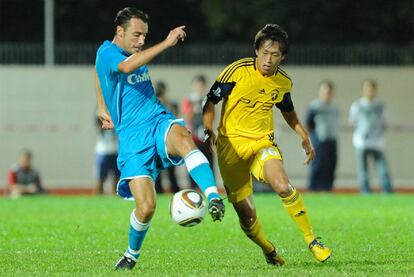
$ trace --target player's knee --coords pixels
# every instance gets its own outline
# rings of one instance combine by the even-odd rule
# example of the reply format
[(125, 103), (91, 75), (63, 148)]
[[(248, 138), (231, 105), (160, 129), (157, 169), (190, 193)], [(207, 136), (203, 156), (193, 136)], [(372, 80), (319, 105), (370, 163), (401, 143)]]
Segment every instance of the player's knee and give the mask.
[(196, 146), (191, 136), (181, 136), (180, 141), (181, 147), (182, 147), (184, 152), (188, 152), (194, 149)]
[(187, 129), (186, 132), (182, 131), (183, 132), (177, 132), (174, 141), (174, 149), (176, 149), (177, 154), (178, 154), (183, 157), (189, 152), (193, 150), (197, 147), (196, 146), (192, 138), (191, 133), (187, 132)]
[(282, 197), (288, 197), (292, 192), (292, 188), (289, 183), (289, 182), (285, 181), (287, 182), (278, 182), (275, 184), (273, 186), (277, 194)]
[(137, 211), (142, 219), (146, 222), (150, 220), (154, 214), (155, 212), (156, 207), (156, 203), (154, 202), (148, 202), (150, 201), (142, 203), (137, 207)]

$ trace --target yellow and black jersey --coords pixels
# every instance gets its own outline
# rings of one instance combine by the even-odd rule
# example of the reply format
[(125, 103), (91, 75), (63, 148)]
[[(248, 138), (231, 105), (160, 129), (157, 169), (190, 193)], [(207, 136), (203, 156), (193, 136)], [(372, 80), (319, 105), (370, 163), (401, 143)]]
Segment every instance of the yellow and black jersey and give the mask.
[(274, 131), (273, 122), (273, 106), (275, 105), (283, 111), (288, 112), (293, 110), (293, 105), (290, 97), (290, 93), (292, 86), (292, 82), (288, 75), (278, 67), (273, 76), (265, 77), (256, 68), (256, 58), (245, 58), (237, 61), (228, 66), (218, 77), (207, 95), (207, 100), (216, 104), (222, 99), (224, 99), (219, 126), (219, 134), (226, 137), (243, 137), (253, 139), (259, 139), (265, 136), (272, 135)]

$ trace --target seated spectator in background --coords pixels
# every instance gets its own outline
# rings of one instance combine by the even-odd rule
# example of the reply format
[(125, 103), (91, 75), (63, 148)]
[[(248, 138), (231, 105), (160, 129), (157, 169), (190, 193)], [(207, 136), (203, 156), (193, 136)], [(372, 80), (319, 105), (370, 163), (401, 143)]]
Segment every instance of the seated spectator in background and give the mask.
[(101, 128), (102, 124), (97, 115), (95, 120), (98, 131), (98, 138), (97, 142), (95, 146), (95, 167), (96, 189), (96, 194), (104, 194), (104, 185), (109, 176), (113, 177), (112, 178), (111, 187), (111, 193), (114, 194), (116, 193), (117, 185), (120, 177), (120, 173), (117, 167), (118, 146), (118, 142), (117, 137), (114, 130), (105, 130)]
[(332, 82), (328, 81), (321, 81), (319, 88), (319, 97), (310, 103), (306, 116), (305, 124), (310, 134), (312, 142), (315, 148), (316, 156), (314, 160), (311, 164), (310, 171), (308, 188), (312, 191), (331, 191), (333, 187), (335, 175), (335, 171), (337, 162), (337, 147), (339, 123), (339, 111), (337, 106), (333, 104), (334, 90), (334, 86)]
[[(154, 86), (155, 92), (157, 97), (162, 104), (170, 111), (176, 116), (178, 116), (178, 105), (174, 102), (169, 99), (167, 95), (167, 88), (166, 84), (162, 81), (158, 81)], [(168, 177), (170, 184), (170, 192), (174, 193), (179, 191), (180, 189), (178, 185), (176, 176), (175, 165), (166, 169)], [(159, 174), (155, 183), (155, 188), (157, 193), (164, 193), (164, 188), (162, 184), (162, 176), (165, 171), (164, 171)]]
[(371, 80), (364, 80), (362, 87), (362, 97), (352, 103), (350, 110), (349, 119), (350, 124), (354, 127), (353, 142), (356, 152), (358, 171), (358, 175), (361, 193), (367, 193), (371, 192), (368, 168), (368, 159), (374, 159), (380, 183), (384, 192), (388, 193), (392, 192), (392, 187), (390, 175), (384, 152), (385, 145), (386, 113), (386, 109), (384, 104), (376, 99), (377, 95), (377, 85), (375, 81)]
[[(205, 155), (209, 162), (211, 167), (214, 172), (214, 165), (213, 154), (208, 146), (204, 141), (204, 131), (202, 109), (202, 103), (209, 89), (207, 85), (207, 81), (205, 76), (201, 74), (194, 76), (192, 83), (192, 92), (188, 96), (184, 98), (181, 104), (181, 111), (186, 124), (187, 129), (191, 130), (193, 140), (202, 153)], [(192, 188), (197, 188), (197, 185), (191, 177), (189, 176), (190, 183)]]
[(15, 198), (23, 195), (27, 195), (42, 194), (46, 192), (43, 188), (41, 184), (41, 180), (39, 172), (32, 167), (32, 154), (30, 150), (24, 149), (21, 153), (18, 162), (12, 166), (8, 173), (8, 184), (7, 191), (10, 196)]

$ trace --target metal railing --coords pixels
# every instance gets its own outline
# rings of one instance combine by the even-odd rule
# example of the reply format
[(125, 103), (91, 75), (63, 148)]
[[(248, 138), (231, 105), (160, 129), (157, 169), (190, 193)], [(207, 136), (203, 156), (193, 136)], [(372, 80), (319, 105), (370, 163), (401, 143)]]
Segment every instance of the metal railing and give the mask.
[[(295, 65), (414, 65), (414, 46), (378, 45), (351, 45), (347, 46), (337, 45), (301, 45), (297, 46), (292, 46), (286, 64)], [(254, 52), (251, 45), (247, 44), (242, 45), (238, 44), (184, 44), (177, 47), (172, 48), (156, 58), (152, 63), (159, 64), (184, 64), (188, 65), (195, 64), (203, 64), (207, 65), (220, 64), (227, 64), (242, 57), (253, 56)], [(43, 64), (45, 61), (43, 44), (39, 43), (0, 43), (0, 64)], [(82, 65), (93, 64), (95, 60), (96, 50), (99, 45), (94, 43), (84, 43), (82, 44), (56, 44), (55, 49), (55, 63), (59, 65)]]

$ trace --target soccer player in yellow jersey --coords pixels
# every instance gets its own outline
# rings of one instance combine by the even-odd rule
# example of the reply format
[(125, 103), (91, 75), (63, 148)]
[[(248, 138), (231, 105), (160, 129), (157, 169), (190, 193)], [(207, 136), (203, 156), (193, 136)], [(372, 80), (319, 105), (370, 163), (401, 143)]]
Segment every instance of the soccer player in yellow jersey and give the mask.
[[(247, 58), (236, 61), (227, 67), (218, 77), (206, 97), (203, 109), (203, 122), (205, 127), (206, 139), (209, 143), (217, 145), (218, 161), (220, 170), (228, 197), (238, 215), (241, 228), (251, 240), (261, 247), (268, 263), (274, 265), (284, 265), (284, 260), (276, 251), (275, 247), (265, 236), (260, 222), (257, 217), (252, 195), (252, 175), (259, 180), (269, 184), (280, 197), (286, 210), (297, 224), (303, 233), (305, 242), (316, 259), (321, 262), (327, 261), (331, 254), (331, 250), (327, 247), (314, 235), (303, 200), (299, 192), (290, 184), (283, 166), (281, 154), (274, 140), (273, 115), (273, 105), (279, 108), (284, 118), (289, 125), (300, 137), (306, 154), (305, 165), (309, 164), (314, 158), (315, 152), (308, 135), (298, 118), (291, 99), (292, 82), (288, 75), (279, 67), (280, 62), (285, 58), (288, 52), (288, 37), (286, 32), (279, 26), (275, 24), (268, 24), (256, 34), (254, 45), (257, 58)], [(214, 106), (223, 99), (223, 103), (217, 138), (213, 130)]]

